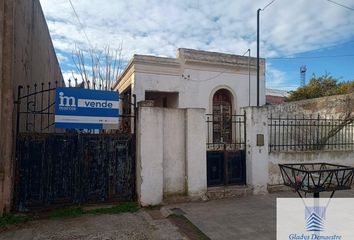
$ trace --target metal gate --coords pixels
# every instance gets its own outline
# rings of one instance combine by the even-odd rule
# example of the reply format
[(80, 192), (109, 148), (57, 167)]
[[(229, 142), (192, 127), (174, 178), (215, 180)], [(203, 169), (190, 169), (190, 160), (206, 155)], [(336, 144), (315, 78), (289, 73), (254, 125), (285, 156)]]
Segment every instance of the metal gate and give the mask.
[(37, 84), (32, 88), (28, 86), (22, 96), (23, 87), (18, 87), (17, 114), (17, 129), (15, 175), (14, 208), (19, 211), (40, 207), (50, 207), (59, 205), (106, 202), (108, 201), (131, 200), (135, 198), (135, 100), (135, 96), (126, 95), (120, 99), (123, 107), (123, 113), (120, 117), (120, 123), (121, 129), (112, 131), (79, 129), (54, 129), (55, 101), (55, 87), (48, 86), (45, 90), (43, 83), (39, 88)]
[(207, 172), (207, 182), (208, 186), (234, 185), (242, 185), (246, 184), (246, 124), (245, 126), (246, 115), (212, 114), (207, 114)]

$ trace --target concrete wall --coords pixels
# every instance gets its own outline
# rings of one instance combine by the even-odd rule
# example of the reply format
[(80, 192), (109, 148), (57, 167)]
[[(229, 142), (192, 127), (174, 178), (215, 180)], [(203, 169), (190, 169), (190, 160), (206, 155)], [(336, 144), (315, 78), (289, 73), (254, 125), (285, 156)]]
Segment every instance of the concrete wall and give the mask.
[[(246, 111), (246, 178), (247, 176), (246, 182), (253, 190), (253, 194), (262, 194), (267, 192), (268, 174), (268, 144), (267, 109), (263, 107), (248, 107), (243, 109)], [(264, 138), (262, 139), (264, 140), (263, 144), (257, 144), (257, 135)]]
[(9, 211), (11, 207), (11, 195), (13, 183), (12, 184), (13, 161), (14, 157), (13, 153), (14, 145), (13, 121), (14, 103), (13, 104), (14, 96), (13, 66), (14, 36), (14, 8), (15, 4), (14, 1), (6, 0), (0, 2), (0, 20), (1, 24), (0, 39), (0, 48), (1, 58), (0, 73), (0, 131), (0, 214), (2, 214)]
[[(346, 96), (335, 96), (331, 98), (333, 102), (329, 101), (327, 109), (325, 106), (326, 98), (284, 104), (273, 107), (266, 106), (258, 108), (254, 107), (250, 108), (245, 108), (247, 122), (246, 126), (247, 136), (247, 183), (253, 187), (255, 192), (259, 191), (264, 192), (267, 185), (268, 191), (276, 191), (286, 189), (282, 184), (283, 182), (278, 164), (295, 163), (312, 163), (325, 162), (350, 166), (354, 166), (354, 150), (330, 150), (308, 151), (288, 151), (284, 150), (277, 152), (269, 152), (269, 136), (268, 117), (272, 114), (276, 116), (285, 116), (289, 113), (299, 114), (308, 113), (303, 110), (304, 106), (318, 106), (317, 110), (323, 114), (330, 113), (342, 115), (341, 101), (334, 102), (339, 99), (346, 99)], [(264, 134), (264, 146), (257, 146), (256, 139), (256, 134)], [(337, 105), (337, 110), (332, 109), (333, 105)]]
[[(286, 103), (279, 105), (271, 106), (267, 106), (267, 113), (268, 117), (272, 114), (273, 117), (297, 116), (299, 117), (311, 115), (316, 118), (317, 114), (320, 114), (321, 118), (330, 118), (332, 117), (337, 118), (342, 117), (346, 114), (353, 111), (354, 94), (349, 94), (347, 95), (339, 95), (293, 102)], [(325, 162), (345, 165), (354, 166), (354, 151), (342, 149), (343, 150), (331, 150), (309, 151), (290, 151), (283, 150), (280, 152), (270, 152), (268, 155), (269, 167), (269, 172), (268, 187), (270, 191), (276, 191), (281, 189), (282, 180), (278, 164), (293, 163), (308, 163)], [(334, 141), (340, 142), (341, 140), (336, 140), (335, 136)], [(336, 134), (339, 135), (343, 133), (339, 132)], [(267, 133), (269, 130), (267, 126)]]
[(319, 113), (321, 116), (336, 117), (340, 117), (349, 111), (354, 112), (354, 93), (344, 95), (338, 95), (319, 98), (305, 100), (293, 102), (289, 102), (277, 105), (268, 106), (268, 115), (272, 114), (273, 117), (290, 115), (300, 115), (298, 116), (307, 115), (311, 115), (315, 116)]
[(12, 177), (15, 144), (14, 136), (15, 124), (15, 107), (14, 102), (17, 95), (17, 85), (31, 85), (45, 82), (45, 83), (58, 81), (59, 85), (63, 84), (63, 80), (58, 62), (54, 50), (44, 16), (40, 5), (39, 0), (6, 0), (0, 2), (0, 108), (0, 122), (1, 126), (0, 149), (0, 213), (10, 210), (12, 198), (13, 176)]
[(201, 109), (174, 109), (151, 107), (139, 107), (138, 114), (137, 158), (137, 190), (139, 201), (142, 206), (155, 205), (160, 204), (164, 198), (175, 195), (196, 196), (202, 197), (206, 191), (206, 149), (204, 119), (205, 110)]
[[(246, 137), (247, 149), (246, 167), (247, 171), (247, 184), (251, 186), (255, 194), (259, 193), (263, 193), (267, 191), (276, 191), (286, 189), (282, 184), (283, 182), (278, 164), (295, 163), (313, 163), (324, 162), (352, 166), (354, 166), (354, 151), (336, 150), (327, 151), (323, 150), (319, 151), (295, 151), (269, 152), (269, 129), (268, 125), (269, 107), (247, 107), (249, 108), (244, 108), (246, 112), (246, 129), (247, 133)], [(264, 135), (264, 146), (257, 146), (257, 135)]]
[(314, 151), (292, 152), (273, 152), (269, 153), (269, 179), (268, 183), (269, 185), (269, 189), (272, 191), (278, 190), (282, 183), (282, 179), (280, 171), (278, 164), (304, 163), (313, 163), (324, 162), (349, 166), (354, 166), (354, 151), (337, 151), (334, 150), (330, 151)]

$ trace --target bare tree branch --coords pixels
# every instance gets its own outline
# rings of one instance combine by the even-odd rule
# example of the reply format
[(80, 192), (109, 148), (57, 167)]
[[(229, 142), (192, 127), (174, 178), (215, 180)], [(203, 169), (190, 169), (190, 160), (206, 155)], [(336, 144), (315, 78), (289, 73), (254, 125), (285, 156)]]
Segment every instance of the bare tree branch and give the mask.
[(76, 46), (73, 52), (73, 61), (75, 65), (77, 71), (80, 75), (82, 80), (85, 84), (87, 88), (93, 88), (103, 90), (107, 90), (111, 89), (112, 83), (117, 80), (122, 69), (122, 45), (121, 43), (117, 49), (112, 49), (108, 46), (104, 47), (102, 50), (97, 48), (86, 51), (81, 49)]

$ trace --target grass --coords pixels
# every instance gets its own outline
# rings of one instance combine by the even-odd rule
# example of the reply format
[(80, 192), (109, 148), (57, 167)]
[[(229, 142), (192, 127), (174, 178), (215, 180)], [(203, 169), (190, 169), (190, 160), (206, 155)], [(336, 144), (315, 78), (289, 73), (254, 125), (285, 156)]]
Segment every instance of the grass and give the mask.
[(125, 202), (127, 203), (122, 203), (109, 208), (99, 208), (87, 210), (85, 210), (81, 207), (73, 208), (69, 208), (56, 210), (50, 213), (49, 216), (50, 219), (59, 219), (77, 217), (81, 216), (85, 214), (92, 214), (96, 215), (105, 214), (115, 214), (128, 212), (130, 213), (135, 212), (139, 210), (139, 205), (135, 202)]
[[(51, 219), (61, 219), (77, 217), (87, 214), (92, 214), (96, 215), (105, 214), (116, 214), (129, 212), (130, 214), (139, 210), (139, 205), (135, 202), (126, 202), (107, 208), (100, 208), (85, 210), (81, 207), (70, 208), (58, 209), (53, 211), (49, 213), (48, 218)], [(32, 218), (28, 216), (24, 215), (18, 215), (11, 213), (0, 217), (0, 229), (8, 226), (23, 223), (32, 220)]]
[(51, 219), (58, 219), (69, 218), (82, 216), (85, 212), (84, 211), (81, 207), (76, 207), (78, 208), (70, 208), (54, 210), (54, 211), (50, 213), (48, 217)]
[(135, 212), (139, 210), (139, 207), (137, 203), (135, 202), (129, 202), (122, 204), (118, 205), (108, 208), (101, 208), (93, 209), (85, 211), (85, 213), (90, 214), (97, 214), (95, 215), (102, 214), (115, 214), (128, 212), (130, 213)]
[[(178, 221), (180, 224), (177, 225), (179, 225), (182, 223), (184, 225), (181, 230), (189, 237), (192, 239), (196, 239), (195, 238), (199, 240), (210, 240), (210, 238), (206, 235), (196, 226), (187, 218), (185, 216), (177, 214), (172, 214), (168, 217), (174, 219), (174, 221)], [(189, 231), (191, 231), (193, 232), (192, 236), (191, 236)]]
[(19, 224), (25, 222), (29, 221), (31, 219), (27, 216), (18, 215), (10, 213), (5, 215), (1, 217), (0, 218), (0, 228), (3, 228), (8, 226), (11, 225)]

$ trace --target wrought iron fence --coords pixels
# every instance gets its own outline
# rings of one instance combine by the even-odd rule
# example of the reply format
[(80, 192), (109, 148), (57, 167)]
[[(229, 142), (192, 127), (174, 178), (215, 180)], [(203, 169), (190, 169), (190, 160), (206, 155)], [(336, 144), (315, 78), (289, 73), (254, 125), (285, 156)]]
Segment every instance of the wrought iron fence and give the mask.
[(320, 115), (314, 116), (306, 116), (304, 115), (300, 117), (296, 116), (290, 117), (274, 117), (271, 115), (269, 119), (269, 152), (280, 151), (295, 151), (318, 150), (354, 150), (354, 125), (353, 118), (347, 118), (321, 117)]
[(245, 150), (246, 134), (246, 126), (245, 121), (246, 117), (245, 113), (241, 115), (221, 114), (206, 114), (207, 132), (207, 151), (224, 150)]

